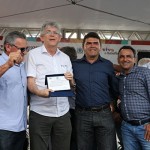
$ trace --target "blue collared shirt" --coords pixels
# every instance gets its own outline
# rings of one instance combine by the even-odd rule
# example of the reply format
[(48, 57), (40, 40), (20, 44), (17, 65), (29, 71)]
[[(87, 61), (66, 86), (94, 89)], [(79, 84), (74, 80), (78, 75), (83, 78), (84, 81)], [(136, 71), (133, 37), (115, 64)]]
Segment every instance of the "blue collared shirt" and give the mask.
[[(1, 130), (5, 130), (17, 132), (22, 131), (26, 129), (27, 115), (26, 111), (27, 109), (27, 93), (26, 95), (27, 83), (25, 69), (25, 67), (23, 63), (22, 63), (18, 66), (14, 66), (7, 70), (0, 78), (0, 128)], [(3, 52), (3, 53), (0, 57), (0, 65), (3, 65), (8, 60), (8, 56)]]
[(121, 102), (121, 112), (124, 120), (128, 121), (135, 120), (139, 120), (146, 119), (150, 118), (150, 70), (146, 68), (142, 67), (134, 66), (128, 75), (122, 74), (120, 75), (119, 79), (119, 86)]
[(101, 57), (99, 57), (97, 61), (92, 64), (88, 63), (84, 55), (84, 57), (83, 58), (75, 61), (73, 61), (73, 69), (74, 77), (76, 84), (76, 105), (78, 105), (82, 107), (88, 107), (99, 106), (107, 104), (112, 100), (112, 97), (110, 96), (110, 92), (115, 98), (117, 96), (118, 80), (116, 79), (112, 63), (109, 61)]

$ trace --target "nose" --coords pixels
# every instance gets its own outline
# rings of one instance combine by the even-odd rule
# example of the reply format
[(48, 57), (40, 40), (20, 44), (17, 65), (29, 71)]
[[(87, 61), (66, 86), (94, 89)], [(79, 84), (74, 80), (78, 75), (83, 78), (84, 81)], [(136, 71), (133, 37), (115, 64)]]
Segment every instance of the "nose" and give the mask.
[(127, 57), (125, 55), (124, 60), (125, 61), (127, 61)]
[(91, 42), (91, 47), (95, 46), (95, 43), (93, 42)]

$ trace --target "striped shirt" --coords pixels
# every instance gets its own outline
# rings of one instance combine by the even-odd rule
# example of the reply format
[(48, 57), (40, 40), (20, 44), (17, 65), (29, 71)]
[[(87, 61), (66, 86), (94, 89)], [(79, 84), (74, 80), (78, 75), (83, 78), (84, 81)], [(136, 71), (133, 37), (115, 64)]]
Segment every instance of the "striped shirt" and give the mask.
[(121, 112), (124, 120), (128, 121), (135, 120), (141, 120), (150, 118), (150, 70), (146, 68), (142, 67), (134, 66), (136, 67), (133, 67), (129, 74), (125, 75), (126, 74), (121, 74), (119, 78), (119, 86), (121, 102)]

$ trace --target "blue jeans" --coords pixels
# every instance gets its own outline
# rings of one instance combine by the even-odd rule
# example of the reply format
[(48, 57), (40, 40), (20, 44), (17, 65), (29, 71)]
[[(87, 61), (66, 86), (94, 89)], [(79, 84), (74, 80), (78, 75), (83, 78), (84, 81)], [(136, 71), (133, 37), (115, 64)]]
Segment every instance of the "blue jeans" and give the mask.
[(137, 126), (133, 126), (130, 124), (124, 121), (122, 123), (121, 129), (122, 133), (122, 137), (124, 148), (124, 150), (150, 150), (150, 142), (146, 141), (144, 138), (145, 131), (144, 126), (144, 125)]
[(0, 130), (0, 150), (23, 150), (25, 140), (26, 136), (26, 131), (16, 132), (8, 131), (4, 130)]
[(109, 107), (106, 109), (99, 111), (101, 112), (83, 111), (85, 110), (79, 111), (81, 110), (76, 110), (75, 115), (75, 121), (77, 137), (77, 144), (78, 150), (93, 150), (94, 144), (96, 141), (97, 149), (98, 150), (116, 150), (116, 138), (114, 120), (113, 122), (112, 114)]

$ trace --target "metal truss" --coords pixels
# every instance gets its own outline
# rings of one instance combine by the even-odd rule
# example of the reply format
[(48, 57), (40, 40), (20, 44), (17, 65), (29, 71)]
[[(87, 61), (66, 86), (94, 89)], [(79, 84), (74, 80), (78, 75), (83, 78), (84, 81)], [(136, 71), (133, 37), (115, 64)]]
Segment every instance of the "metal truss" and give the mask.
[[(106, 40), (128, 40), (133, 41), (131, 40), (144, 41), (150, 41), (150, 31), (134, 31), (118, 30), (93, 30), (87, 29), (89, 30), (83, 29), (62, 29), (62, 33), (63, 38), (70, 39), (68, 38), (75, 39), (83, 39), (84, 35), (91, 31), (94, 31), (98, 33), (101, 39)], [(18, 31), (25, 33), (27, 37), (31, 37), (35, 38), (39, 37), (40, 32), (40, 28), (27, 28), (9, 27), (0, 27), (0, 36), (4, 36), (9, 32), (17, 30)]]

